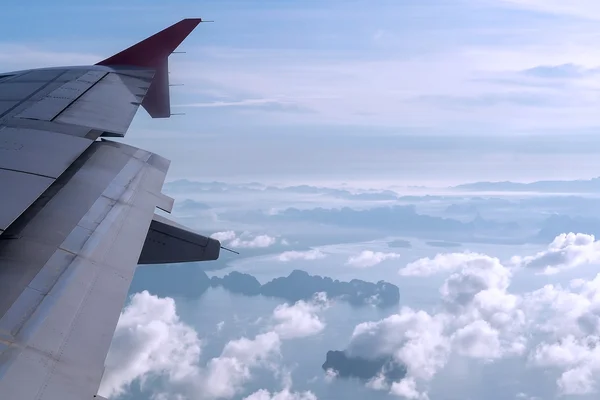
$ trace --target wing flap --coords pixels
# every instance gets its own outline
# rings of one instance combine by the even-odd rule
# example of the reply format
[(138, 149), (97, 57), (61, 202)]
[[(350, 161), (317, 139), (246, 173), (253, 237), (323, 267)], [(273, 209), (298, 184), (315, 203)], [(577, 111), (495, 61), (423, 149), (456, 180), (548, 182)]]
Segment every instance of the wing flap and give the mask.
[[(8, 128), (0, 128), (0, 169), (12, 170), (56, 179), (91, 145), (92, 141), (88, 139), (53, 132), (30, 129)], [(10, 187), (1, 187), (8, 191)]]
[(147, 234), (142, 252), (138, 261), (139, 264), (160, 264), (215, 260), (219, 257), (221, 245), (219, 241), (193, 232), (187, 228), (159, 215), (155, 214)]
[[(58, 191), (19, 231), (16, 240), (0, 241), (0, 301), (9, 308), (0, 311), (0, 390), (1, 398), (78, 400), (96, 395), (103, 372), (105, 358), (155, 210), (166, 171), (157, 167), (166, 163), (154, 161), (155, 155), (123, 144), (105, 141), (94, 143), (84, 164), (58, 187)], [(28, 384), (13, 384), (27, 378)], [(96, 181), (88, 180), (101, 171)], [(67, 204), (61, 201), (64, 197), (72, 199)], [(5, 285), (10, 292), (2, 290)]]
[(0, 234), (4, 231), (40, 196), (47, 190), (54, 181), (52, 178), (29, 174), (18, 171), (0, 169), (0, 187), (2, 190), (2, 206), (0, 209)]

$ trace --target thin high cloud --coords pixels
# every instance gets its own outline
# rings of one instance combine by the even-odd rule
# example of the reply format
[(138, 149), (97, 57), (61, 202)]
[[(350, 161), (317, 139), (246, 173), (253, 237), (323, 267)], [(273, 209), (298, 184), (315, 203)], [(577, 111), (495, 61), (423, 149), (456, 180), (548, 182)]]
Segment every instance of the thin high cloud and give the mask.
[(573, 0), (569, 1), (555, 0), (497, 0), (497, 4), (512, 7), (557, 15), (570, 16), (585, 19), (596, 20), (600, 19), (600, 5), (597, 1), (591, 0)]
[(298, 260), (315, 260), (322, 259), (326, 257), (325, 253), (318, 249), (312, 249), (305, 251), (287, 251), (280, 254), (276, 257), (277, 260), (283, 262), (288, 262)]
[[(410, 7), (398, 5), (394, 8), (404, 18), (411, 19), (413, 12), (432, 16), (441, 11), (456, 14), (456, 23), (443, 24), (433, 16), (423, 28), (411, 25), (400, 32), (392, 26), (381, 27), (365, 24), (363, 31), (370, 31), (371, 40), (358, 41), (354, 51), (347, 48), (345, 40), (357, 42), (352, 34), (340, 37), (339, 49), (327, 49), (328, 53), (311, 47), (286, 51), (279, 48), (211, 48), (202, 59), (203, 78), (231, 94), (239, 93), (250, 94), (253, 102), (270, 101), (282, 96), (300, 106), (315, 112), (310, 118), (280, 115), (275, 121), (346, 123), (361, 123), (409, 126), (435, 126), (440, 128), (465, 123), (498, 124), (515, 129), (530, 129), (562, 125), (566, 128), (599, 122), (594, 113), (593, 92), (595, 85), (592, 81), (567, 86), (566, 90), (549, 91), (545, 88), (532, 86), (515, 93), (509, 85), (493, 84), (480, 78), (500, 78), (507, 72), (573, 64), (592, 69), (600, 64), (600, 54), (593, 41), (579, 38), (594, 37), (596, 27), (585, 25), (574, 31), (568, 19), (557, 19), (550, 23), (525, 12), (517, 18), (506, 19), (490, 17), (501, 7), (522, 9), (527, 1), (504, 2), (461, 1), (449, 8), (440, 2)], [(181, 70), (185, 77), (194, 80), (195, 63), (191, 62)], [(592, 3), (579, 2), (571, 7), (585, 14)], [(360, 1), (355, 7), (344, 10), (351, 18), (362, 12)], [(553, 117), (555, 111), (579, 118), (565, 123), (563, 118)], [(480, 17), (481, 22), (476, 18), (461, 20), (461, 13)], [(534, 1), (527, 7), (538, 7), (541, 2)], [(462, 108), (451, 107), (458, 101), (462, 101)], [(479, 38), (476, 44), (471, 40), (474, 35)], [(230, 63), (231, 58), (244, 62)], [(330, 6), (335, 11), (336, 2)]]
[[(600, 124), (595, 100), (596, 78), (589, 77), (576, 84), (567, 83), (559, 91), (533, 85), (524, 86), (520, 92), (503, 82), (505, 73), (574, 64), (591, 70), (600, 66), (600, 54), (595, 39), (600, 29), (593, 23), (573, 24), (573, 16), (586, 19), (600, 17), (599, 5), (591, 0), (564, 2), (557, 0), (461, 0), (451, 5), (442, 1), (419, 3), (384, 2), (374, 11), (367, 1), (356, 1), (350, 8), (344, 2), (310, 3), (290, 9), (271, 2), (257, 12), (249, 6), (231, 14), (232, 23), (252, 17), (259, 18), (263, 31), (250, 43), (244, 36), (217, 29), (209, 42), (202, 41), (202, 31), (185, 41), (189, 55), (172, 61), (172, 80), (187, 84), (173, 93), (179, 100), (173, 103), (197, 108), (197, 113), (188, 113), (187, 119), (192, 126), (203, 126), (207, 121), (201, 110), (217, 112), (220, 120), (244, 114), (244, 124), (256, 123), (269, 126), (294, 123), (435, 128), (440, 131), (503, 132), (550, 128), (575, 129)], [(69, 53), (53, 52), (36, 45), (20, 43), (0, 44), (6, 48), (5, 65), (16, 61), (22, 68), (46, 65), (92, 63), (102, 57), (89, 55), (82, 42), (79, 54), (71, 46)], [(342, 17), (339, 22), (325, 25), (318, 23), (320, 17), (333, 13)], [(537, 17), (532, 11), (556, 15), (552, 20)], [(498, 14), (501, 8), (514, 9), (516, 13)], [(299, 21), (311, 28), (299, 30)], [(372, 18), (363, 18), (367, 11)]]

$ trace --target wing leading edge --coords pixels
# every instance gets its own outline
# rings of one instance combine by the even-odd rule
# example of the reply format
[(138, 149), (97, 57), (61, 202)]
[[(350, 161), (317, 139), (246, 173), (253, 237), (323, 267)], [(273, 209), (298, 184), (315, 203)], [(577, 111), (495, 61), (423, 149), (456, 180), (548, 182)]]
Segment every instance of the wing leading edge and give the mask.
[(155, 154), (125, 144), (97, 138), (101, 136), (123, 136), (141, 103), (153, 117), (168, 117), (168, 78), (165, 97), (159, 71), (162, 67), (166, 75), (168, 56), (199, 23), (199, 18), (180, 22), (94, 66), (55, 68), (14, 72), (0, 77), (0, 194), (0, 220), (0, 399), (39, 400), (80, 400), (95, 397), (104, 371), (104, 361), (137, 264), (214, 260), (219, 257), (220, 243), (155, 214), (156, 207), (170, 213), (174, 200), (160, 193), (170, 162)]

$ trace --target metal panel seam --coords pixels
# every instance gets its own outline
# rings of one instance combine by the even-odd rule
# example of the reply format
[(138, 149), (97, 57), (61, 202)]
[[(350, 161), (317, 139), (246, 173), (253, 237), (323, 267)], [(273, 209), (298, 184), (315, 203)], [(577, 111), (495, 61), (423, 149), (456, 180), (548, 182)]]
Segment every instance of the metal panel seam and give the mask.
[(38, 90), (33, 91), (30, 95), (23, 99), (12, 107), (5, 111), (4, 113), (0, 114), (0, 120), (5, 116), (25, 102), (38, 93), (43, 90), (47, 87), (52, 83), (59, 79), (61, 76), (67, 73), (67, 71), (64, 71), (64, 72), (60, 74), (54, 78), (50, 80), (45, 84), (41, 86)]
[(91, 85), (90, 87), (85, 90), (79, 95), (69, 103), (57, 114), (52, 118), (51, 117), (50, 121), (54, 121), (57, 118), (66, 110), (79, 99), (86, 93), (104, 79), (109, 73), (107, 71), (103, 76)]
[(36, 173), (25, 171), (14, 169), (10, 168), (0, 167), (0, 170), (4, 170), (8, 171), (21, 173), (29, 175), (40, 176), (38, 177), (48, 178), (54, 180), (58, 179), (57, 178), (43, 174)]

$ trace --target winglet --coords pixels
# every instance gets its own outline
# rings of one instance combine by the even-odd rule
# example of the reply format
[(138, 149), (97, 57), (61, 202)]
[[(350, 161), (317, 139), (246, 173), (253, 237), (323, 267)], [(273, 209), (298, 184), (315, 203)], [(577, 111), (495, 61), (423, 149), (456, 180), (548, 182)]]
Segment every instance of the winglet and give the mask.
[(199, 17), (191, 19), (185, 19), (110, 57), (96, 64), (108, 66), (125, 66), (148, 67), (156, 70), (153, 81), (143, 101), (142, 105), (153, 118), (167, 118), (171, 115), (170, 110), (170, 104), (168, 70), (168, 57), (202, 21)]

